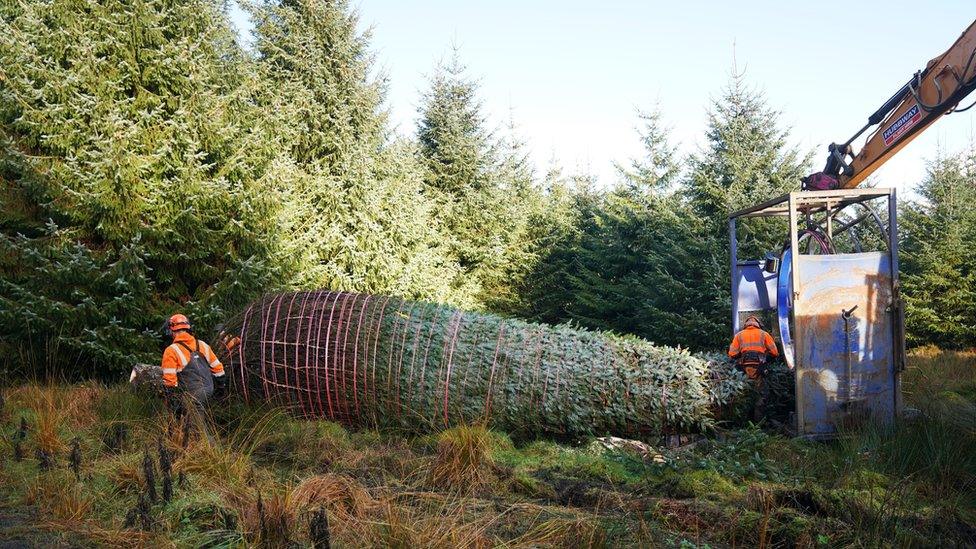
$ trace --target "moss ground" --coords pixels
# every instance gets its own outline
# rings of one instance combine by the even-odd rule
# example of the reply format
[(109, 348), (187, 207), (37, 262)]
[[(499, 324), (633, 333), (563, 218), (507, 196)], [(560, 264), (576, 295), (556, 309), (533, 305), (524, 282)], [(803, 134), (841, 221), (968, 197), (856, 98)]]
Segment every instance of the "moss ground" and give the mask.
[[(544, 440), (513, 442), (507, 435), (471, 425), (422, 437), (346, 429), (331, 422), (297, 420), (279, 410), (250, 407), (234, 401), (215, 407), (207, 420), (213, 440), (168, 424), (168, 415), (153, 398), (133, 393), (125, 386), (27, 384), (4, 389), (0, 429), (0, 545), (203, 547), (309, 547), (328, 539), (333, 547), (389, 546), (394, 547), (613, 547), (636, 546), (693, 547), (974, 546), (976, 537), (976, 354), (925, 349), (914, 352), (904, 379), (906, 402), (922, 411), (919, 418), (892, 426), (861, 426), (826, 444), (793, 440), (752, 425), (728, 430), (690, 449), (660, 450), (654, 457), (605, 448), (588, 440), (566, 445)], [(156, 500), (152, 501), (146, 478), (153, 478)]]

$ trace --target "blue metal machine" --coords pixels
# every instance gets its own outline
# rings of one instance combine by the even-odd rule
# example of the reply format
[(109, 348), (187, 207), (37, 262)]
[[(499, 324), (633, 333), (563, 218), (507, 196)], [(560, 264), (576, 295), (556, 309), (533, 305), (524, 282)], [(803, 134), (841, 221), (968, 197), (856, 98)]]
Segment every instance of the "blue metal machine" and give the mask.
[[(901, 408), (900, 373), (904, 367), (903, 307), (899, 296), (898, 277), (896, 198), (894, 189), (852, 189), (842, 190), (794, 192), (729, 216), (732, 291), (733, 331), (739, 331), (741, 319), (748, 313), (776, 315), (776, 331), (787, 365), (794, 371), (796, 392), (795, 434), (816, 439), (834, 436), (847, 425), (868, 420), (891, 422)], [(739, 261), (738, 225), (754, 218), (779, 218), (789, 235), (782, 248), (760, 260)]]

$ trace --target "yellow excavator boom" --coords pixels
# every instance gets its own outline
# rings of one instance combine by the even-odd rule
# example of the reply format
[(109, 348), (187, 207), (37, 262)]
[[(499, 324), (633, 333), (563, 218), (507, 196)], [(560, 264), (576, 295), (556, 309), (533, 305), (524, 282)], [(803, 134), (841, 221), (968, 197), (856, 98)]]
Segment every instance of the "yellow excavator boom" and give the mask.
[[(928, 62), (925, 68), (917, 73), (880, 108), (869, 117), (868, 123), (844, 144), (830, 144), (828, 161), (822, 173), (836, 179), (838, 188), (854, 188), (906, 145), (945, 114), (966, 110), (973, 105), (958, 110), (959, 102), (976, 88), (976, 21), (974, 21), (947, 51)], [(859, 151), (854, 152), (851, 143), (866, 131), (875, 128)]]

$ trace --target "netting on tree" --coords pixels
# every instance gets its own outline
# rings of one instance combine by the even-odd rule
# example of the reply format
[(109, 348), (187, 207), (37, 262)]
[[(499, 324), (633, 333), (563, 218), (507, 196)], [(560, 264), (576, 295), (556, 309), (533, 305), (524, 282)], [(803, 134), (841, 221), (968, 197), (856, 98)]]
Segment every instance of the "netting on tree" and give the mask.
[(630, 436), (707, 427), (711, 420), (711, 410), (733, 398), (744, 386), (741, 376), (725, 367), (694, 357), (685, 350), (656, 346), (644, 340), (603, 334), (565, 326), (548, 326), (391, 297), (342, 292), (313, 291), (270, 295), (252, 304), (229, 328), (242, 338), (227, 360), (227, 368), (244, 396), (286, 404), (307, 417), (323, 417), (345, 423), (420, 431), (480, 421), (510, 432), (574, 435), (603, 434)]

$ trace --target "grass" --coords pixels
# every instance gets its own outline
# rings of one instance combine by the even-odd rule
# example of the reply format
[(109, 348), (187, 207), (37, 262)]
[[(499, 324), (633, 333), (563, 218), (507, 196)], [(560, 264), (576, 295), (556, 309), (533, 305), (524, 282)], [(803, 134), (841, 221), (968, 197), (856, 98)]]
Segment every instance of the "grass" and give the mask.
[(493, 479), (494, 460), (491, 455), (491, 435), (485, 427), (478, 425), (474, 426), (461, 426), (443, 431), (437, 438), (437, 453), (430, 470), (430, 481), (435, 486), (461, 492), (474, 492), (490, 484)]
[[(463, 426), (422, 437), (348, 430), (332, 422), (296, 420), (281, 410), (232, 403), (212, 409), (185, 441), (182, 428), (171, 428), (159, 401), (123, 386), (31, 384), (5, 389), (0, 417), (0, 509), (35, 510), (30, 527), (83, 545), (185, 547), (307, 547), (327, 533), (332, 547), (675, 547), (736, 546), (781, 547), (970, 546), (976, 543), (976, 394), (976, 354), (915, 350), (903, 379), (907, 404), (919, 410), (918, 418), (889, 426), (864, 425), (827, 444), (792, 440), (750, 425), (688, 449), (658, 449), (658, 460), (585, 441), (570, 445), (541, 440), (519, 442), (480, 426)], [(146, 503), (145, 454), (154, 462), (157, 490), (162, 493), (158, 443), (172, 456), (173, 500)], [(12, 459), (21, 417), (28, 425), (22, 462)], [(79, 475), (70, 470), (68, 456), (77, 440)], [(52, 454), (52, 467), (41, 467), (39, 451)]]
[(36, 506), (45, 510), (50, 521), (70, 523), (82, 521), (91, 510), (92, 504), (90, 496), (84, 492), (83, 486), (75, 480), (75, 476), (67, 471), (52, 471), (38, 477), (28, 485), (24, 495), (25, 504)]

